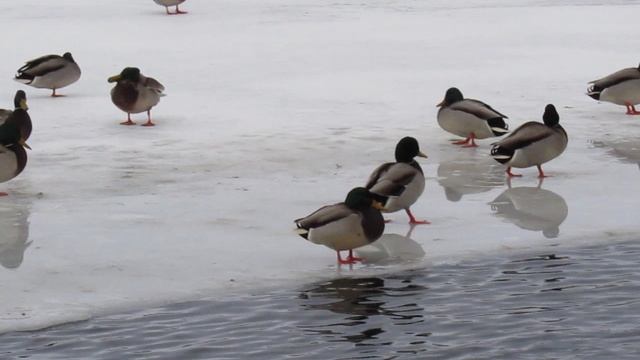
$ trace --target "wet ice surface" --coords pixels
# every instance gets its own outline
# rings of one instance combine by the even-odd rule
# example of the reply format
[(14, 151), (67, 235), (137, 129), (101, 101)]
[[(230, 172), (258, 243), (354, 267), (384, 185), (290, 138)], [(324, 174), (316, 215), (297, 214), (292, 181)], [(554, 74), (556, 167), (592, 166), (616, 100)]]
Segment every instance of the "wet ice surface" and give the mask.
[[(624, 108), (596, 102), (584, 95), (587, 82), (623, 67), (636, 66), (637, 1), (612, 2), (572, 1), (557, 7), (553, 1), (453, 1), (416, 2), (407, 0), (327, 3), (312, 1), (188, 1), (189, 15), (169, 17), (152, 2), (114, 1), (96, 4), (78, 0), (47, 2), (28, 0), (0, 13), (0, 30), (21, 35), (5, 38), (7, 51), (0, 61), (3, 107), (8, 107), (18, 85), (9, 77), (27, 58), (70, 50), (84, 71), (80, 82), (60, 92), (68, 96), (52, 100), (46, 91), (26, 88), (34, 126), (27, 170), (16, 179), (0, 186), (12, 196), (0, 200), (0, 332), (41, 327), (95, 316), (214, 296), (222, 298), (280, 286), (291, 287), (334, 277), (336, 256), (329, 250), (306, 242), (292, 233), (293, 221), (325, 204), (341, 201), (351, 187), (363, 184), (375, 166), (392, 159), (394, 146), (401, 136), (414, 135), (430, 158), (421, 163), (427, 176), (426, 192), (412, 210), (434, 224), (415, 228), (404, 251), (387, 244), (401, 241), (408, 231), (404, 214), (394, 214), (384, 242), (360, 251), (381, 262), (374, 266), (356, 266), (348, 275), (371, 276), (429, 265), (453, 266), (476, 256), (546, 248), (557, 244), (578, 245), (632, 239), (637, 232), (638, 154), (638, 118), (623, 115)], [(478, 149), (460, 149), (448, 144), (449, 135), (437, 127), (435, 105), (453, 84), (469, 97), (482, 99), (510, 117), (510, 127), (540, 119), (545, 103), (554, 102), (571, 139), (566, 153), (544, 167), (553, 176), (539, 185), (533, 169), (524, 170), (525, 177), (506, 184), (501, 167), (488, 157), (489, 141), (481, 141)], [(168, 94), (154, 110), (155, 129), (117, 126), (124, 117), (109, 101), (106, 79), (126, 66), (137, 66), (166, 85)]]
[(288, 358), (319, 359), (489, 359), (504, 358), (537, 359), (543, 358), (634, 359), (640, 350), (640, 301), (636, 298), (640, 287), (640, 272), (637, 267), (640, 245), (635, 241), (573, 248), (554, 247), (543, 253), (514, 254), (504, 257), (489, 257), (378, 276), (356, 277), (343, 276), (326, 281), (223, 300), (186, 302), (133, 313), (104, 317), (29, 333), (11, 333), (0, 336), (0, 356), (4, 359), (214, 359), (265, 359)]

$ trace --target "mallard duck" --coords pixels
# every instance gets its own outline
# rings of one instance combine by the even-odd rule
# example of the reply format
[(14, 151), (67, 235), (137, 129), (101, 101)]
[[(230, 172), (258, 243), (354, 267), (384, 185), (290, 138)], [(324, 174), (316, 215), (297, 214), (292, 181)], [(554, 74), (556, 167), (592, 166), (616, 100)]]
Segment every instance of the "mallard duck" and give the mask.
[(588, 88), (587, 95), (596, 100), (610, 102), (619, 105), (625, 105), (627, 109), (626, 115), (640, 115), (640, 113), (635, 109), (634, 105), (640, 104), (640, 64), (637, 68), (625, 68), (607, 76), (590, 82), (591, 86)]
[[(0, 109), (0, 126), (11, 116), (15, 113), (15, 117), (19, 117), (15, 121), (20, 124), (20, 129), (22, 137), (26, 140), (29, 138), (32, 130), (32, 123), (29, 115), (27, 111), (28, 109), (26, 98), (26, 94), (23, 90), (18, 90), (15, 95), (14, 100), (14, 110)], [(19, 108), (21, 111), (16, 112)]]
[(118, 75), (113, 76), (108, 79), (108, 83), (117, 82), (116, 86), (111, 91), (111, 97), (112, 101), (118, 108), (127, 113), (128, 117), (127, 121), (120, 123), (123, 125), (132, 125), (136, 124), (131, 120), (131, 113), (147, 112), (148, 120), (143, 126), (154, 126), (150, 114), (151, 108), (158, 104), (165, 88), (161, 83), (151, 77), (147, 77), (141, 74), (140, 69), (133, 67), (127, 67)]
[[(166, 13), (169, 15), (181, 14), (185, 14), (188, 12), (182, 11), (179, 8), (179, 4), (181, 4), (187, 0), (154, 0), (155, 3), (159, 5), (164, 6), (166, 9)], [(169, 6), (175, 6), (176, 13), (171, 13), (169, 10)]]
[(385, 197), (384, 207), (383, 212), (395, 212), (404, 209), (409, 217), (411, 224), (430, 224), (425, 220), (416, 220), (409, 207), (414, 204), (422, 193), (425, 186), (425, 180), (423, 172), (420, 166), (414, 159), (417, 156), (427, 158), (427, 156), (420, 151), (418, 141), (412, 137), (404, 137), (398, 143), (395, 150), (395, 154), (396, 162), (384, 163), (374, 170), (370, 176), (365, 188), (370, 190), (371, 192)]
[[(336, 251), (338, 263), (343, 264), (351, 264), (361, 260), (353, 256), (353, 249), (373, 242), (381, 236), (385, 228), (384, 220), (380, 212), (382, 206), (379, 197), (362, 187), (352, 189), (348, 194), (344, 202), (322, 207), (306, 217), (295, 220), (297, 227), (297, 233), (304, 238), (314, 243), (324, 245)], [(344, 250), (349, 250), (349, 256), (343, 260), (339, 253)]]
[(508, 127), (505, 121), (508, 117), (497, 111), (490, 106), (481, 101), (470, 99), (464, 99), (463, 95), (459, 89), (452, 87), (447, 90), (444, 100), (436, 105), (440, 108), (437, 115), (438, 122), (442, 129), (455, 135), (466, 138), (464, 140), (453, 142), (464, 147), (476, 147), (475, 139), (482, 139), (493, 137), (501, 136), (507, 133)]
[(540, 178), (547, 177), (542, 169), (541, 165), (555, 158), (564, 152), (567, 146), (568, 140), (567, 133), (559, 123), (559, 116), (553, 104), (546, 105), (543, 117), (544, 124), (537, 122), (527, 122), (519, 127), (505, 138), (493, 144), (491, 154), (494, 159), (503, 164), (507, 165), (506, 173), (510, 177), (523, 175), (511, 173), (511, 167), (522, 168), (537, 166)]
[[(19, 107), (12, 113), (0, 127), (0, 183), (8, 181), (19, 175), (25, 168), (27, 161), (27, 155), (24, 147), (30, 148), (25, 142), (24, 132), (25, 126), (25, 116), (20, 116), (21, 112), (27, 112)], [(8, 194), (0, 191), (0, 196), (5, 196)]]
[(56, 90), (67, 86), (77, 81), (81, 75), (81, 70), (68, 51), (61, 56), (57, 55), (47, 55), (26, 62), (26, 64), (20, 68), (15, 76), (15, 80), (34, 87), (52, 89), (52, 97), (64, 96), (56, 94)]

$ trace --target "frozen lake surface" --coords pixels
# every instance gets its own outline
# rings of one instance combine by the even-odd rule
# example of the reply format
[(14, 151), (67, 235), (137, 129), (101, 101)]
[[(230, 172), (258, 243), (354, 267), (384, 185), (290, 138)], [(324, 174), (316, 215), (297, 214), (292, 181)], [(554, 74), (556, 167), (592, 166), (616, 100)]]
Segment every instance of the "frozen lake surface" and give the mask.
[(546, 253), (533, 252), (497, 257), (482, 257), (456, 264), (435, 265), (425, 269), (404, 271), (376, 276), (347, 277), (227, 299), (191, 301), (137, 312), (97, 318), (84, 322), (64, 325), (30, 333), (10, 333), (0, 336), (0, 356), (4, 359), (235, 359), (275, 359), (290, 358), (313, 359), (536, 359), (544, 358), (570, 359), (635, 359), (640, 349), (638, 324), (640, 305), (637, 294), (640, 289), (640, 272), (637, 265), (640, 243), (634, 242), (600, 244), (568, 249), (558, 247)]
[[(204, 298), (221, 299), (324, 281), (345, 275), (367, 277), (418, 268), (464, 266), (478, 257), (587, 246), (638, 238), (637, 208), (640, 118), (626, 116), (622, 107), (596, 102), (585, 95), (587, 82), (621, 68), (637, 65), (637, 14), (640, 2), (557, 1), (412, 1), (328, 2), (305, 0), (253, 0), (187, 1), (188, 16), (168, 16), (151, 1), (114, 1), (99, 3), (77, 0), (49, 2), (25, 0), (19, 5), (0, 5), (0, 29), (8, 34), (0, 67), (0, 100), (9, 108), (16, 89), (24, 88), (10, 77), (25, 60), (49, 53), (72, 52), (84, 74), (78, 83), (59, 91), (67, 97), (52, 99), (45, 90), (26, 89), (34, 126), (27, 168), (17, 179), (0, 185), (11, 196), (0, 199), (0, 332), (35, 329), (97, 316)], [(376, 165), (392, 159), (396, 141), (407, 134), (416, 137), (430, 158), (421, 162), (427, 176), (426, 191), (412, 210), (434, 224), (417, 227), (409, 235), (404, 214), (394, 214), (378, 249), (364, 249), (372, 263), (337, 272), (333, 251), (306, 242), (292, 233), (293, 220), (329, 203), (341, 201), (350, 188), (363, 184)], [(482, 99), (509, 116), (512, 129), (528, 120), (540, 120), (545, 103), (555, 103), (571, 140), (565, 154), (544, 167), (553, 176), (538, 184), (535, 169), (524, 170), (525, 177), (506, 184), (502, 167), (488, 157), (489, 141), (481, 141), (478, 149), (460, 149), (449, 144), (450, 136), (437, 127), (435, 106), (450, 86), (458, 86), (467, 97)], [(165, 84), (167, 95), (154, 110), (156, 128), (118, 126), (125, 116), (110, 103), (108, 77), (132, 65)], [(386, 246), (388, 242), (407, 245), (409, 250)]]

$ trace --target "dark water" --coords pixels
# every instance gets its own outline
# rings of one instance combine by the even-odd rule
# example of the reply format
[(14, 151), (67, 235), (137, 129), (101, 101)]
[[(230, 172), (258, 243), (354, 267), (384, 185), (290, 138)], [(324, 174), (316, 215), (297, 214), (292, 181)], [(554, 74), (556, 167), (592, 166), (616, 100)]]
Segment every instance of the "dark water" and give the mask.
[(35, 332), (11, 333), (0, 336), (0, 359), (391, 359), (639, 359), (640, 352), (640, 241), (571, 249), (556, 249), (556, 253), (468, 261), (457, 265), (446, 265), (372, 278), (343, 278), (293, 289), (220, 301), (194, 301), (140, 312), (94, 319)]

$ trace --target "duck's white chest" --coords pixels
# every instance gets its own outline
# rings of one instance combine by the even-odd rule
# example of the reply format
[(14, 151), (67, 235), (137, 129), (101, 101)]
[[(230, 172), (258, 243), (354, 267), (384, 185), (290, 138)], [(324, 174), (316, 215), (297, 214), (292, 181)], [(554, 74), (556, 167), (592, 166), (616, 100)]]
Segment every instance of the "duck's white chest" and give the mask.
[(423, 192), (425, 187), (425, 179), (423, 175), (419, 172), (406, 187), (400, 196), (396, 197), (389, 197), (389, 199), (386, 203), (384, 212), (393, 212), (408, 208), (416, 202)]
[(14, 178), (17, 174), (18, 164), (17, 159), (15, 154), (4, 147), (0, 145), (0, 183), (5, 182)]
[(339, 220), (329, 223), (320, 227), (314, 228), (309, 231), (308, 240), (314, 243), (324, 245), (335, 250), (347, 250), (357, 248), (369, 244), (361, 224), (362, 218), (354, 214)]
[(467, 138), (472, 132), (479, 139), (483, 139), (495, 136), (492, 131), (486, 120), (484, 120), (472, 114), (458, 110), (453, 110), (449, 108), (443, 108), (438, 113), (437, 119), (440, 126), (446, 131), (458, 136)]

